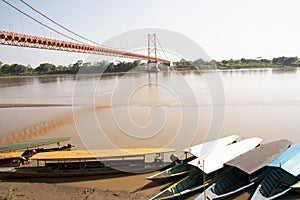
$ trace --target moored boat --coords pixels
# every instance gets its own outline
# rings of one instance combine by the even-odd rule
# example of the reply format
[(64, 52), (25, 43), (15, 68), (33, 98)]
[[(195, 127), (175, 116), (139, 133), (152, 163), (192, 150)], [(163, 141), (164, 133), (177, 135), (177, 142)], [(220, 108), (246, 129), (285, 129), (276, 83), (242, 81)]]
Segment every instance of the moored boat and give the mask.
[[(79, 150), (59, 152), (48, 152), (37, 154), (31, 157), (32, 161), (36, 162), (36, 166), (7, 168), (1, 168), (0, 173), (0, 178), (35, 178), (58, 177), (89, 176), (107, 174), (130, 173), (143, 173), (160, 169), (171, 163), (171, 162), (164, 162), (164, 154), (174, 152), (174, 149), (166, 148), (136, 148), (132, 149), (89, 150)], [(146, 161), (146, 156), (154, 157), (152, 162)], [(160, 157), (157, 157), (158, 153)]]
[[(72, 147), (75, 147), (75, 145), (69, 144), (63, 146), (58, 145), (63, 142), (70, 140), (70, 137), (61, 137), (59, 138), (52, 138), (36, 140), (32, 141), (20, 142), (18, 143), (1, 146), (0, 147), (0, 167), (6, 167), (19, 166), (22, 164), (28, 163), (30, 158), (34, 155), (38, 153), (46, 152), (59, 151), (66, 151), (71, 150)], [(41, 148), (41, 146), (52, 145), (50, 144), (54, 144), (57, 143), (58, 147), (50, 148)]]
[(230, 144), (235, 141), (238, 137), (237, 135), (233, 135), (225, 137), (200, 144), (199, 144), (183, 150), (186, 156), (187, 157), (174, 166), (172, 166), (169, 168), (163, 171), (146, 178), (149, 180), (160, 182), (165, 182), (176, 179), (183, 178), (183, 177), (188, 175), (190, 173), (189, 172), (193, 171), (193, 167), (189, 164), (188, 163), (196, 158), (196, 156), (192, 154), (198, 154), (198, 152), (205, 152), (205, 149), (214, 148), (216, 149)]
[(239, 142), (216, 149), (211, 150), (209, 154), (205, 153), (203, 158), (200, 152), (199, 155), (201, 156), (188, 163), (192, 165), (194, 170), (186, 177), (178, 182), (172, 185), (158, 194), (151, 198), (152, 200), (157, 199), (168, 199), (182, 196), (204, 188), (213, 183), (219, 178), (222, 177), (227, 170), (228, 169), (224, 168), (224, 163), (252, 149), (259, 145), (262, 139), (258, 138), (251, 138)]
[(206, 199), (208, 200), (217, 199), (228, 198), (232, 195), (245, 189), (259, 182), (267, 175), (270, 170), (267, 166), (268, 163), (272, 161), (277, 157), (291, 145), (291, 142), (283, 139), (284, 140), (279, 140), (262, 145), (241, 155), (226, 163), (225, 162), (225, 166), (233, 167), (227, 172), (227, 174), (215, 183), (208, 188), (195, 199), (202, 200)]
[(252, 200), (274, 199), (286, 193), (291, 190), (291, 186), (299, 181), (300, 169), (300, 143), (290, 147), (274, 160), (267, 165), (271, 168), (271, 172), (265, 177), (257, 188), (251, 199)]

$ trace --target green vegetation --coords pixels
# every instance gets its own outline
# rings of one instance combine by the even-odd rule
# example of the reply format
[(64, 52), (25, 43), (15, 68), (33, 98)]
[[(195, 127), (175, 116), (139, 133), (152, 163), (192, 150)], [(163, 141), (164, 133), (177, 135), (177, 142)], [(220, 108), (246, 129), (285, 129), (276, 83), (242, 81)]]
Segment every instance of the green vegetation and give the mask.
[(247, 59), (243, 58), (239, 60), (231, 60), (233, 59), (227, 60), (222, 60), (221, 62), (217, 62), (217, 65), (219, 69), (234, 69), (253, 68), (273, 68), (292, 67), (299, 67), (300, 65), (299, 58), (297, 57), (276, 57), (278, 58), (274, 58), (271, 60), (261, 58), (253, 59)]
[[(21, 75), (38, 75), (61, 74), (75, 74), (79, 72), (87, 74), (92, 73), (97, 73), (101, 72), (106, 73), (111, 73), (133, 71), (137, 72), (144, 71), (155, 71), (155, 63), (143, 63), (139, 60), (132, 62), (125, 62), (111, 63), (106, 61), (102, 61), (93, 63), (88, 62), (84, 64), (82, 60), (80, 60), (75, 63), (65, 66), (60, 65), (56, 66), (50, 63), (43, 63), (35, 68), (33, 68), (29, 65), (26, 66), (21, 64), (3, 64), (0, 60), (0, 76)], [(207, 62), (202, 59), (198, 59), (194, 61), (188, 61), (183, 59), (177, 62), (175, 62), (171, 69), (175, 70), (208, 69), (234, 69), (257, 68), (273, 68), (296, 67), (300, 67), (300, 59), (297, 57), (286, 57), (278, 57), (271, 60), (261, 58), (253, 59), (247, 59), (243, 58), (238, 60), (229, 59), (231, 60), (223, 60), (219, 62), (214, 60)], [(169, 68), (164, 65), (159, 65), (160, 70), (165, 70)]]
[(76, 74), (80, 69), (80, 73), (84, 73), (115, 72), (126, 72), (133, 69), (138, 70), (142, 70), (146, 69), (145, 64), (141, 64), (141, 61), (128, 62), (110, 63), (103, 61), (95, 63), (84, 63), (81, 59), (75, 63), (68, 66), (64, 66), (60, 65), (56, 66), (50, 63), (43, 63), (33, 69), (30, 65), (27, 66), (19, 64), (12, 64), (12, 65), (0, 63), (0, 76), (19, 75), (40, 75), (61, 74)]
[(216, 61), (212, 61), (208, 62), (203, 60), (204, 59), (198, 59), (194, 61), (188, 61), (184, 59), (182, 59), (178, 62), (175, 62), (173, 68), (173, 69), (180, 70), (197, 69), (216, 69)]
[(274, 58), (271, 60), (261, 58), (253, 59), (245, 59), (245, 58), (234, 60), (233, 59), (227, 60), (223, 60), (219, 62), (214, 60), (207, 62), (201, 59), (199, 59), (195, 61), (187, 61), (183, 59), (178, 62), (175, 63), (174, 68), (178, 70), (197, 69), (235, 69), (256, 68), (273, 68), (294, 67), (300, 67), (300, 61), (298, 57), (277, 57), (279, 58)]

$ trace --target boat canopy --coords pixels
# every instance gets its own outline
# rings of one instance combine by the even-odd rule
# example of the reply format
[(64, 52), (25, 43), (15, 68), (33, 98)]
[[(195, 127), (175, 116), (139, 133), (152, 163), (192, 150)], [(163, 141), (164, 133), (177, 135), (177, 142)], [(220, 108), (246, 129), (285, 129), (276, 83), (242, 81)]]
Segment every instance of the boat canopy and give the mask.
[(175, 150), (176, 149), (168, 148), (129, 148), (127, 149), (114, 149), (92, 150), (80, 150), (66, 151), (52, 152), (48, 152), (37, 154), (36, 154), (30, 158), (33, 160), (66, 160), (85, 159), (91, 159), (112, 158), (116, 157), (137, 156), (141, 156), (149, 154), (165, 153), (174, 152)]
[(61, 137), (59, 138), (42, 139), (38, 140), (30, 141), (17, 143), (8, 145), (0, 146), (0, 152), (3, 151), (11, 151), (21, 149), (31, 148), (40, 146), (54, 144), (56, 143), (70, 140), (70, 137)]
[(239, 156), (224, 164), (226, 165), (235, 167), (249, 174), (251, 174), (256, 171), (264, 167), (269, 163), (275, 159), (292, 144), (289, 140), (283, 139), (281, 140), (276, 140), (276, 141), (265, 144), (262, 145)]
[(286, 150), (274, 160), (268, 164), (268, 166), (273, 167), (277, 167), (281, 168), (286, 171), (295, 176), (298, 176), (300, 173), (300, 143), (299, 143), (292, 146)]
[(8, 152), (6, 153), (0, 153), (0, 160), (7, 159), (19, 158), (23, 153), (24, 152)]
[(226, 146), (218, 148), (213, 149), (209, 154), (204, 157), (199, 157), (195, 159), (188, 163), (190, 164), (197, 167), (205, 173), (208, 174), (222, 168), (225, 165), (223, 164), (242, 154), (254, 148), (261, 143), (262, 139), (260, 138), (255, 137), (247, 139), (246, 139)]
[(203, 157), (208, 154), (214, 149), (216, 148), (223, 147), (235, 141), (239, 136), (235, 135), (230, 135), (232, 136), (229, 136), (217, 139), (200, 144), (196, 145), (186, 149), (182, 150), (183, 152), (190, 153), (195, 156), (198, 157)]

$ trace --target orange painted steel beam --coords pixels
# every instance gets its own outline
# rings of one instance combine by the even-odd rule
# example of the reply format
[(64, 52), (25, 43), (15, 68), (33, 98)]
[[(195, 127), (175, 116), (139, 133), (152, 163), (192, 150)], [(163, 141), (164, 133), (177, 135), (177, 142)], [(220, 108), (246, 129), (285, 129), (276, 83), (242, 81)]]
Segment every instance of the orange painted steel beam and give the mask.
[(66, 51), (71, 52), (82, 53), (95, 54), (121, 57), (126, 58), (146, 60), (148, 61), (166, 63), (170, 63), (170, 61), (163, 59), (148, 56), (125, 51), (123, 51), (107, 48), (94, 46), (92, 45), (77, 43), (64, 41), (62, 40), (58, 40), (42, 37), (29, 35), (27, 34), (22, 34), (14, 32), (8, 32), (0, 29), (0, 44), (5, 45), (10, 45), (14, 46), (32, 48), (36, 48), (50, 50)]

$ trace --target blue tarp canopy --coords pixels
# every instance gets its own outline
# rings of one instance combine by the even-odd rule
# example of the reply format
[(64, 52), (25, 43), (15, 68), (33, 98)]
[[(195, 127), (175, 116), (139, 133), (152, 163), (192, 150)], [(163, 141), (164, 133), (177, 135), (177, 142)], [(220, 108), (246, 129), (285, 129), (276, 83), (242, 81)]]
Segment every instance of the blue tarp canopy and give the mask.
[(295, 176), (298, 176), (300, 173), (300, 143), (297, 144), (292, 146), (285, 151), (278, 157), (273, 161), (268, 164), (268, 166), (273, 167), (277, 167), (281, 168), (286, 171)]

